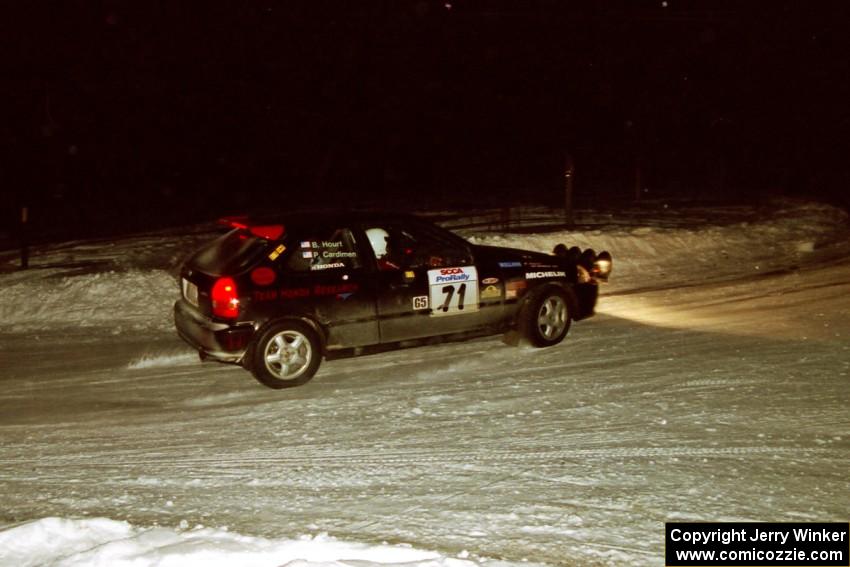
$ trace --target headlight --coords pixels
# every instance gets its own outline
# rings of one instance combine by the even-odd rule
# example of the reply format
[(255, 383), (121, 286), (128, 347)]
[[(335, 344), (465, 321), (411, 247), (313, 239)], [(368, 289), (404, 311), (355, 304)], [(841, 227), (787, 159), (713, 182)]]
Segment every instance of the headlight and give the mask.
[(606, 251), (602, 251), (596, 258), (593, 264), (592, 272), (595, 278), (605, 281), (607, 280), (612, 270), (612, 256)]

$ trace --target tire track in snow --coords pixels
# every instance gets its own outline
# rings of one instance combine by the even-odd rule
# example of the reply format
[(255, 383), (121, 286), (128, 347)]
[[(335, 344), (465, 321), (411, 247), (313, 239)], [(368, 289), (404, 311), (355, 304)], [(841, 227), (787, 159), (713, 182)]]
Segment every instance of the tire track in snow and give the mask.
[(696, 447), (635, 447), (541, 451), (504, 451), (471, 452), (454, 451), (430, 452), (423, 454), (419, 451), (407, 451), (378, 455), (366, 453), (327, 453), (299, 456), (284, 456), (273, 454), (249, 454), (236, 457), (232, 456), (184, 457), (165, 455), (159, 458), (149, 458), (125, 460), (120, 452), (100, 455), (54, 458), (2, 459), (0, 464), (51, 467), (84, 466), (120, 469), (153, 465), (169, 468), (181, 468), (212, 464), (224, 467), (270, 464), (307, 466), (341, 466), (362, 465), (371, 466), (388, 465), (425, 465), (435, 463), (482, 463), (512, 461), (535, 462), (576, 460), (581, 459), (627, 459), (676, 457), (730, 457), (760, 455), (822, 455), (833, 451), (827, 448), (810, 448), (745, 446), (718, 448)]

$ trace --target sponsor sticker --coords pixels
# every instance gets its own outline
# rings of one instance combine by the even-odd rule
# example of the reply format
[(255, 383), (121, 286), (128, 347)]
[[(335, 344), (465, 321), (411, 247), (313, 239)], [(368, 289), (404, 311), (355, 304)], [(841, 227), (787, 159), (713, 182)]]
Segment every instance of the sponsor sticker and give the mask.
[(499, 278), (491, 277), (489, 277), (482, 280), (482, 284), (487, 285), (491, 285), (495, 284), (499, 282)]
[(566, 277), (566, 273), (562, 271), (538, 271), (536, 272), (529, 272), (525, 273), (526, 279), (536, 279), (549, 278)]
[(499, 267), (502, 268), (518, 268), (522, 267), (522, 263), (518, 261), (510, 261), (506, 262), (498, 262)]
[(481, 291), (480, 296), (483, 299), (492, 299), (501, 297), (501, 288), (495, 285), (489, 285)]
[(271, 284), (275, 281), (276, 277), (275, 271), (267, 267), (260, 267), (255, 269), (251, 273), (251, 279), (254, 284), (261, 286), (266, 286)]
[(526, 289), (528, 284), (526, 280), (516, 280), (512, 281), (507, 281), (506, 286), (505, 296), (506, 300), (512, 299), (516, 299), (522, 291)]
[(413, 310), (424, 310), (429, 308), (429, 300), (428, 296), (416, 296), (412, 298)]
[(279, 244), (267, 257), (271, 260), (276, 260), (286, 249), (286, 248), (283, 244)]
[(324, 264), (319, 264), (311, 266), (311, 271), (325, 270), (328, 269), (343, 268), (347, 266), (342, 262), (336, 262), (332, 263)]
[(557, 270), (557, 266), (550, 263), (545, 263), (534, 261), (530, 261), (525, 263), (525, 267), (530, 269), (547, 270)]

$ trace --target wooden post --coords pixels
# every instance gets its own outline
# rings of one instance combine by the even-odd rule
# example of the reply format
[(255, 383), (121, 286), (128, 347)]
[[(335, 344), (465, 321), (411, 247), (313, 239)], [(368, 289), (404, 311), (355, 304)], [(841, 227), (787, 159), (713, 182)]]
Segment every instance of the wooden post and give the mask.
[(565, 176), (564, 215), (564, 219), (566, 227), (572, 227), (574, 223), (573, 195), (574, 162), (571, 154), (568, 152), (566, 156), (564, 178)]
[(635, 166), (635, 176), (634, 197), (634, 201), (638, 203), (641, 199), (642, 185), (642, 175), (641, 162), (637, 158)]
[(20, 235), (19, 235), (21, 250), (21, 269), (27, 269), (29, 261), (28, 236), (28, 206), (21, 206), (20, 225)]

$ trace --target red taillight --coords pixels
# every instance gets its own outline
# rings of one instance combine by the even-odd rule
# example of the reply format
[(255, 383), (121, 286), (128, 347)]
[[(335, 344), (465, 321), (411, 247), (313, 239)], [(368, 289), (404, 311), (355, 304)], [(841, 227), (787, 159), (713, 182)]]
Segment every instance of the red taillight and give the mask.
[(228, 277), (224, 277), (218, 279), (213, 286), (211, 293), (212, 306), (213, 314), (219, 317), (226, 318), (234, 318), (238, 317), (239, 311), (239, 302), (237, 289), (234, 280)]

